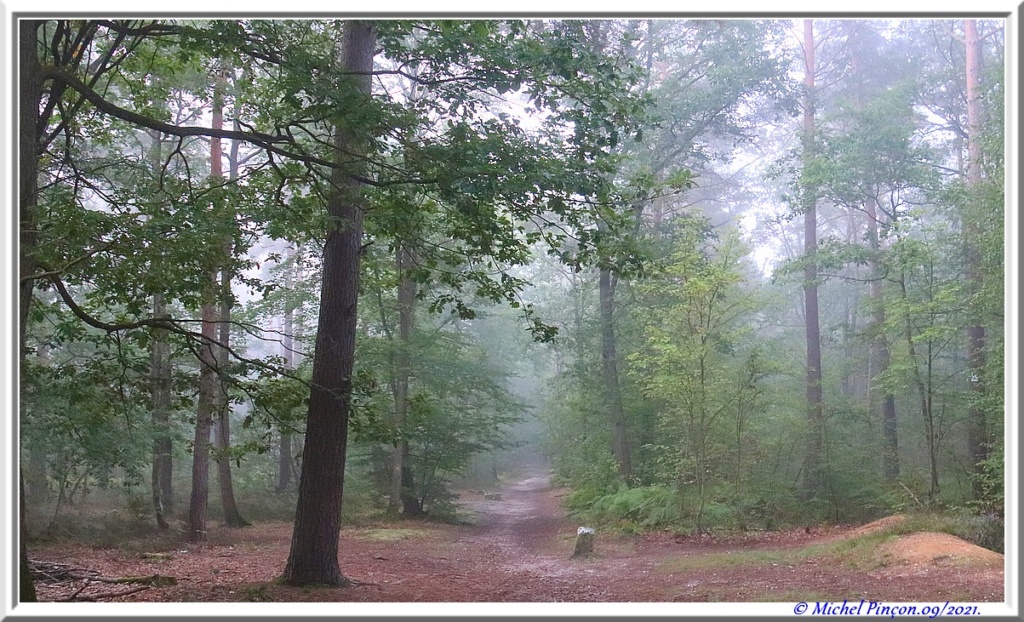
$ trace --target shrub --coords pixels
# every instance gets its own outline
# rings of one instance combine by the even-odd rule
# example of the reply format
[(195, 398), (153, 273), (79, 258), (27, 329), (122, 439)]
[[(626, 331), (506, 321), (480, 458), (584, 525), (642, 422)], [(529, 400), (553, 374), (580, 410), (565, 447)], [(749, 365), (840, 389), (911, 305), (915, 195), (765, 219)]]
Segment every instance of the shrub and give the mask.
[(621, 488), (616, 492), (600, 496), (594, 499), (585, 513), (590, 518), (602, 523), (616, 525), (621, 529), (632, 531), (671, 527), (679, 520), (680, 514), (678, 497), (672, 489), (660, 485), (634, 488)]

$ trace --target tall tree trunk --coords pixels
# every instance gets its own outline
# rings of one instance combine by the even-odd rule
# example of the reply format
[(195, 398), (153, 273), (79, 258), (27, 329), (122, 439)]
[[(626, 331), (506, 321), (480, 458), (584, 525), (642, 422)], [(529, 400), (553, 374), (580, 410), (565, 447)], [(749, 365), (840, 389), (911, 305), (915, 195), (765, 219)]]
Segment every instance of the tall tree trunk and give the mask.
[[(290, 245), (286, 251), (286, 259), (292, 262), (288, 267), (285, 274), (285, 288), (289, 297), (285, 302), (284, 317), (283, 353), (285, 369), (294, 370), (293, 336), (294, 328), (294, 308), (290, 298), (293, 286), (294, 256), (294, 250)], [(290, 484), (293, 476), (293, 463), (291, 434), (288, 423), (283, 425), (279, 423), (278, 466), (277, 481), (275, 490), (279, 493), (285, 492)]]
[(873, 410), (880, 408), (882, 423), (883, 445), (882, 451), (883, 475), (888, 481), (894, 481), (900, 477), (897, 418), (894, 393), (887, 387), (883, 379), (888, 370), (891, 360), (890, 348), (885, 333), (886, 318), (883, 285), (884, 276), (881, 261), (881, 246), (879, 232), (880, 224), (877, 201), (873, 198), (869, 198), (866, 203), (868, 240), (871, 251), (869, 262), (870, 277), (869, 294), (872, 313), (871, 364), (871, 376), (869, 380), (869, 400)]
[(217, 314), (212, 286), (206, 286), (201, 321), (202, 338), (199, 348), (200, 377), (195, 436), (193, 442), (192, 489), (190, 499), (188, 540), (195, 542), (204, 542), (207, 538), (206, 524), (209, 488), (210, 435), (217, 404), (217, 394), (220, 390), (217, 374), (217, 363), (215, 351), (217, 340), (216, 326)]
[(397, 297), (399, 320), (398, 343), (395, 358), (395, 377), (393, 385), (393, 394), (395, 406), (394, 426), (401, 436), (392, 453), (391, 485), (388, 509), (388, 514), (397, 515), (400, 509), (405, 516), (414, 516), (422, 513), (422, 507), (414, 489), (414, 478), (409, 459), (409, 443), (403, 432), (408, 411), (409, 382), (411, 371), (409, 351), (414, 320), (414, 305), (417, 286), (410, 274), (414, 259), (407, 242), (400, 241), (396, 249), (396, 268), (399, 278)]
[[(232, 273), (230, 265), (233, 254), (233, 232), (224, 240), (223, 261), (219, 286), (219, 327), (217, 355), (219, 387), (216, 414), (214, 439), (216, 450), (217, 472), (225, 523), (230, 527), (244, 527), (250, 524), (240, 515), (234, 495), (230, 455), (230, 417), (231, 413), (227, 371), (229, 359), (231, 307), (232, 295), (231, 287)], [(227, 80), (227, 70), (219, 69), (214, 89), (212, 127), (222, 130), (223, 120), (224, 93)], [(233, 181), (238, 177), (237, 140), (232, 140), (229, 161), (229, 179)], [(224, 208), (223, 217), (230, 232), (235, 226), (234, 209)]]
[(217, 470), (225, 523), (230, 527), (243, 527), (251, 525), (240, 515), (234, 495), (230, 455), (230, 419), (231, 411), (227, 385), (228, 349), (230, 345), (231, 291), (231, 271), (226, 266), (222, 271), (219, 338), (220, 347), (217, 349), (219, 386), (217, 410), (217, 418), (214, 437), (215, 441)]
[[(166, 330), (154, 329), (150, 344), (150, 384), (152, 407), (152, 420), (154, 431), (151, 484), (154, 509), (158, 527), (166, 530), (169, 526), (166, 519), (173, 511), (172, 456), (172, 442), (170, 430), (171, 382), (171, 371), (169, 345)], [(156, 294), (154, 298), (153, 318), (168, 318), (163, 294)]]
[[(974, 477), (972, 493), (977, 500), (984, 495), (983, 481), (979, 476), (984, 470), (978, 465), (988, 458), (989, 442), (985, 412), (981, 404), (985, 392), (986, 330), (976, 304), (972, 303), (968, 308), (970, 316), (967, 332), (967, 356), (970, 390), (972, 394), (968, 411), (968, 445)], [(981, 62), (982, 50), (976, 20), (965, 20), (968, 146), (967, 179), (970, 201), (976, 201), (977, 191), (982, 181), (981, 156), (981, 137), (983, 122), (983, 111), (981, 105)], [(968, 214), (964, 219), (964, 230), (966, 263), (965, 278), (971, 298), (982, 288), (981, 252), (979, 246), (980, 231), (976, 216)]]
[[(170, 429), (172, 370), (167, 330), (153, 329), (150, 343), (150, 385), (152, 412), (151, 417), (154, 430), (151, 485), (155, 517), (158, 525), (162, 529), (170, 528), (167, 519), (174, 510), (173, 489), (172, 439)], [(162, 171), (162, 134), (152, 129), (149, 133), (151, 138), (150, 163), (153, 175), (158, 178)], [(166, 303), (163, 294), (155, 294), (153, 301), (153, 315), (155, 319), (168, 318)]]
[[(207, 538), (206, 524), (209, 489), (210, 434), (216, 422), (219, 431), (221, 396), (223, 388), (219, 375), (222, 371), (219, 366), (220, 337), (217, 328), (220, 317), (219, 294), (221, 287), (218, 278), (218, 271), (214, 269), (205, 285), (202, 298), (201, 319), (202, 340), (199, 349), (200, 376), (196, 426), (193, 448), (192, 492), (190, 502), (188, 539), (195, 542), (204, 542)], [(223, 178), (221, 141), (216, 137), (210, 137), (210, 179), (216, 184)], [(220, 130), (223, 126), (222, 93), (219, 79), (214, 91), (214, 100), (212, 108), (212, 127)], [(219, 211), (219, 206), (213, 209)]]
[(611, 429), (611, 449), (618, 466), (619, 475), (628, 484), (632, 478), (632, 467), (617, 365), (617, 347), (614, 326), (614, 297), (617, 278), (608, 268), (601, 268), (599, 275), (600, 319), (602, 341), (601, 355), (603, 376)]
[[(24, 364), (26, 330), (35, 282), (26, 277), (36, 273), (36, 265), (34, 253), (37, 242), (35, 216), (38, 189), (40, 128), (39, 110), (43, 91), (38, 54), (38, 29), (43, 22), (23, 19), (19, 21), (19, 144), (18, 157), (19, 179), (19, 226), (20, 258), (19, 273), (21, 281), (19, 291), (19, 368)], [(34, 602), (36, 598), (34, 584), (29, 570), (26, 543), (27, 533), (23, 475), (19, 467), (19, 599), (23, 602)]]
[[(367, 138), (359, 136), (346, 127), (335, 127), (334, 152), (335, 162), (346, 167), (331, 169), (331, 193), (326, 207), (331, 220), (323, 251), (321, 299), (308, 410), (304, 453), (292, 542), (282, 581), (292, 585), (318, 584), (343, 585), (350, 583), (342, 574), (338, 562), (338, 548), (348, 426), (351, 408), (363, 213), (362, 185), (348, 175), (362, 168), (358, 154), (367, 152)], [(373, 21), (347, 21), (344, 26), (341, 66), (353, 74), (352, 83), (343, 86), (357, 89), (369, 99), (376, 37)]]
[[(807, 351), (806, 356), (806, 394), (808, 425), (809, 430), (804, 469), (803, 494), (808, 499), (820, 496), (823, 491), (822, 449), (824, 429), (820, 334), (818, 300), (816, 250), (817, 246), (816, 189), (805, 183), (803, 188), (805, 265), (804, 270), (804, 303)], [(815, 65), (813, 20), (804, 20), (805, 87), (806, 91), (803, 121), (803, 146), (805, 171), (815, 156), (815, 112), (814, 105)]]

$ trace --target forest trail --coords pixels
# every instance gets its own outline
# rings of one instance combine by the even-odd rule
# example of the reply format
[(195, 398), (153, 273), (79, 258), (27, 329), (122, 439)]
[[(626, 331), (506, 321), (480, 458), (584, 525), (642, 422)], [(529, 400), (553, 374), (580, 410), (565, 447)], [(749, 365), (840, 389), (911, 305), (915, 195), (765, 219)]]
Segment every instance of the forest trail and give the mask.
[(591, 559), (579, 560), (569, 559), (573, 550), (577, 526), (566, 518), (560, 502), (560, 493), (550, 487), (550, 477), (546, 467), (532, 463), (522, 470), (512, 482), (500, 488), (501, 498), (492, 500), (479, 493), (465, 495), (460, 505), (476, 515), (476, 527), (460, 540), (474, 547), (493, 550), (503, 572), (542, 582), (539, 592), (543, 600), (585, 601), (598, 600), (616, 600), (615, 595), (626, 597), (628, 594), (616, 594), (616, 581), (627, 576), (631, 590), (635, 590), (638, 579), (651, 571), (650, 560), (632, 556), (632, 551), (619, 546), (612, 546), (602, 556), (600, 540), (598, 554)]
[[(497, 488), (500, 498), (486, 498), (482, 491), (460, 491), (459, 505), (475, 516), (472, 525), (455, 525), (416, 520), (343, 528), (339, 541), (341, 570), (355, 582), (346, 588), (291, 588), (275, 582), (287, 557), (291, 534), (290, 522), (265, 522), (246, 529), (213, 528), (208, 546), (192, 548), (170, 540), (161, 548), (152, 536), (120, 542), (116, 547), (99, 548), (72, 541), (38, 544), (30, 548), (31, 559), (70, 565), (109, 577), (164, 575), (176, 577), (178, 584), (134, 592), (116, 601), (397, 602), (747, 602), (864, 599), (894, 602), (1003, 601), (1003, 557), (993, 553), (979, 562), (938, 549), (921, 558), (900, 554), (899, 545), (920, 536), (943, 547), (943, 539), (921, 534), (853, 548), (843, 545), (864, 532), (853, 527), (823, 528), (810, 535), (803, 530), (735, 534), (719, 538), (678, 536), (663, 532), (627, 537), (598, 529), (593, 556), (570, 560), (578, 524), (567, 519), (562, 502), (566, 491), (552, 488), (546, 467), (528, 463)], [(79, 589), (82, 584), (37, 582), (42, 600), (61, 600)], [(112, 592), (109, 585), (89, 586), (81, 595)]]

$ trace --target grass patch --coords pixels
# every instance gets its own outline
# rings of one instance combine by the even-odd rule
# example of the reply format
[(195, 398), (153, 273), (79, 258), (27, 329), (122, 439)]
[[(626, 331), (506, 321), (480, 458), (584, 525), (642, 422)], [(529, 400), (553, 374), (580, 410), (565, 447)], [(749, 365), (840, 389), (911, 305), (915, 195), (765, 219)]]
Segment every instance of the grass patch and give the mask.
[(880, 545), (895, 538), (894, 534), (883, 532), (853, 538), (809, 545), (801, 548), (764, 549), (760, 550), (740, 550), (697, 556), (686, 556), (664, 560), (659, 568), (666, 572), (682, 572), (753, 566), (792, 565), (819, 558), (839, 559), (844, 565), (857, 570), (870, 570), (885, 566), (885, 559), (879, 559), (877, 552)]
[(353, 533), (354, 536), (359, 538), (378, 541), (393, 541), (412, 538), (424, 537), (430, 535), (430, 531), (423, 529), (401, 528), (379, 528), (375, 529), (368, 529), (358, 530)]
[[(741, 550), (697, 556), (679, 557), (663, 561), (660, 568), (666, 572), (681, 572), (752, 566), (793, 565), (813, 559), (828, 559), (840, 562), (843, 566), (860, 571), (875, 570), (888, 565), (888, 555), (879, 552), (879, 548), (884, 544), (905, 535), (924, 532), (946, 533), (983, 546), (982, 542), (992, 542), (997, 535), (1001, 537), (1001, 525), (986, 517), (960, 513), (922, 514), (907, 515), (906, 519), (886, 526), (877, 532), (833, 541), (812, 544), (805, 547), (755, 550)], [(1001, 552), (1001, 538), (996, 546), (987, 546)]]

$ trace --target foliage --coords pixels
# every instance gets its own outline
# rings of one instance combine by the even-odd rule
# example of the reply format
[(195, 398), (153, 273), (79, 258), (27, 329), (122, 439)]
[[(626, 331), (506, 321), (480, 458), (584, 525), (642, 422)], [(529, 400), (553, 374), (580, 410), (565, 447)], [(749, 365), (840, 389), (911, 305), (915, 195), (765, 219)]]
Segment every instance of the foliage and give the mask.
[[(364, 520), (382, 510), (391, 450), (407, 440), (416, 496), (434, 514), (454, 514), (451, 483), (472, 461), (511, 453), (534, 412), (545, 424), (545, 446), (572, 513), (626, 530), (750, 529), (864, 520), (928, 505), (974, 541), (994, 543), (1004, 507), (1005, 242), (1003, 33), (998, 22), (980, 21), (985, 39), (980, 183), (966, 181), (966, 111), (962, 23), (948, 20), (818, 20), (815, 157), (801, 170), (795, 147), (802, 57), (782, 20), (378, 20), (373, 90), (365, 100), (336, 60), (343, 29), (337, 20), (212, 20), (46, 20), (38, 29), (39, 76), (37, 195), (22, 206), (21, 261), (33, 285), (20, 373), (20, 428), (28, 489), (57, 490), (60, 504), (77, 503), (101, 485), (117, 489), (125, 521), (146, 513), (143, 487), (153, 460), (151, 348), (165, 340), (171, 350), (173, 455), (180, 480), (188, 466), (187, 426), (194, 424), (201, 314), (212, 271), (225, 269), (233, 285), (220, 302), (233, 306), (232, 361), (219, 373), (229, 386), (234, 434), (230, 452), (244, 506), (268, 517), (291, 517), (294, 490), (262, 503), (275, 478), (281, 431), (293, 433), (295, 466), (301, 463), (321, 286), (332, 278), (321, 262), (328, 231), (338, 226), (326, 213), (339, 176), (358, 183), (366, 221), (361, 246), (356, 353), (343, 507), (346, 520)], [(819, 279), (825, 427), (823, 493), (810, 501), (799, 498), (805, 425), (801, 230), (795, 225), (807, 187), (817, 188)], [(632, 476), (623, 482), (617, 471), (603, 381), (604, 310), (610, 315)], [(880, 473), (879, 392), (892, 394), (898, 414), (900, 478), (887, 481)], [(220, 75), (230, 127), (220, 132), (229, 175), (211, 179), (208, 115)], [(976, 469), (964, 451), (968, 431), (963, 412), (983, 412), (989, 457)], [(968, 325), (985, 328), (985, 365), (973, 391), (966, 358)], [(416, 285), (415, 320), (408, 343), (399, 338), (397, 289), (410, 281)], [(360, 135), (368, 145), (358, 173), (333, 148), (337, 131)], [(399, 361), (408, 356), (410, 411), (401, 426), (394, 419)], [(285, 314), (291, 315), (292, 365), (283, 358)], [(600, 307), (597, 269), (608, 279), (612, 305)], [(978, 279), (964, 279), (969, 249), (978, 251)], [(415, 260), (401, 272), (394, 263), (398, 249), (413, 249)], [(157, 295), (167, 301), (171, 320), (152, 318)], [(890, 354), (883, 371), (871, 353), (881, 343)]]
[(576, 511), (585, 518), (625, 530), (649, 530), (666, 528), (676, 525), (680, 517), (680, 504), (676, 492), (670, 488), (662, 486), (647, 486), (649, 487), (623, 488), (614, 493), (598, 497)]

